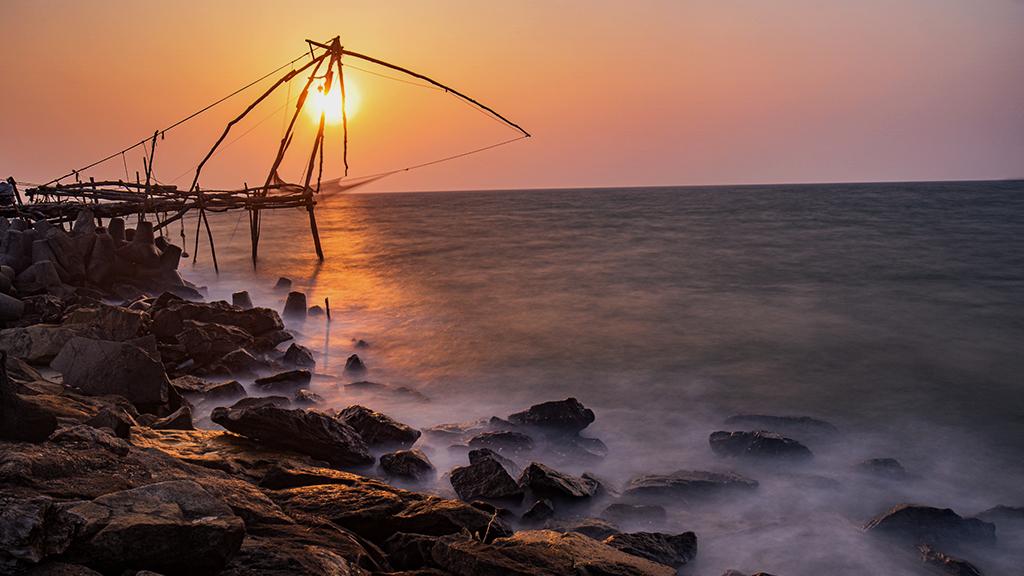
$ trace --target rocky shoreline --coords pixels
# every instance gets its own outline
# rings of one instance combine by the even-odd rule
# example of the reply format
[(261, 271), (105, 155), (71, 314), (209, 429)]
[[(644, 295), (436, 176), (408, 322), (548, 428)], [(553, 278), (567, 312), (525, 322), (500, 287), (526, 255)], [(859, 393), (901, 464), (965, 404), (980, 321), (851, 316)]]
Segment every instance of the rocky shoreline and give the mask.
[[(703, 505), (758, 494), (759, 481), (732, 471), (684, 470), (642, 475), (618, 487), (590, 473), (570, 474), (564, 469), (599, 462), (610, 455), (603, 441), (581, 434), (598, 416), (575, 398), (542, 402), (505, 417), (416, 429), (364, 405), (329, 410), (309, 385), (318, 375), (314, 353), (294, 341), (276, 310), (256, 307), (244, 291), (228, 302), (204, 302), (204, 290), (185, 281), (176, 270), (183, 250), (155, 235), (147, 222), (130, 229), (118, 218), (101, 227), (91, 213), (82, 212), (69, 231), (46, 222), (0, 219), (0, 417), (0, 573), (43, 575), (141, 574), (486, 575), (672, 575), (697, 558), (699, 533), (664, 531), (666, 508)], [(996, 527), (1021, 522), (1022, 509), (1000, 506), (972, 519), (950, 510), (903, 503), (865, 524), (865, 537), (875, 536), (919, 557), (923, 568), (961, 575), (982, 573), (960, 555), (977, 553), (996, 542)], [(839, 431), (829, 423), (805, 417), (742, 415), (727, 419), (725, 430), (710, 431), (707, 447), (723, 460), (796, 467), (815, 457), (805, 441), (835, 436)], [(415, 394), (365, 380), (366, 365), (353, 353), (338, 387)], [(907, 473), (894, 459), (878, 458), (857, 464), (857, 472), (897, 481)], [(304, 294), (291, 291), (282, 313), (289, 322), (330, 312), (317, 306), (307, 308)], [(464, 462), (448, 471), (437, 471), (429, 456), (442, 449)]]

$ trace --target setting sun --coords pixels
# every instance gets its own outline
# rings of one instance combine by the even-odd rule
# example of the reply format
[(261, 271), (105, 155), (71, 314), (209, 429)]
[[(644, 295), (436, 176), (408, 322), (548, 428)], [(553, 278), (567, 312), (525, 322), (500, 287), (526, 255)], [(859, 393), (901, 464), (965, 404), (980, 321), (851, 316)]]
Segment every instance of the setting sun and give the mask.
[[(310, 117), (318, 121), (322, 111), (325, 115), (326, 123), (335, 124), (342, 122), (342, 104), (340, 83), (334, 82), (330, 90), (326, 94), (322, 90), (322, 84), (315, 89), (310, 90), (305, 109)], [(349, 121), (358, 114), (361, 102), (361, 94), (357, 84), (350, 78), (346, 77), (345, 82), (346, 93), (345, 104), (345, 111)]]

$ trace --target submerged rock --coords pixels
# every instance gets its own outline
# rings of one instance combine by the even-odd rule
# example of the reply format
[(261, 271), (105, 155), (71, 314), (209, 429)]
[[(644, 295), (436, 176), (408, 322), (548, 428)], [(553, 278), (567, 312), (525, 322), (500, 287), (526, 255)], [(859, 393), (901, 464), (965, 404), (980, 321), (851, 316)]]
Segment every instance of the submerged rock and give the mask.
[(311, 373), (306, 370), (291, 370), (255, 380), (254, 385), (261, 390), (271, 392), (286, 392), (293, 393), (299, 389), (308, 387), (312, 377)]
[(693, 560), (697, 552), (697, 539), (694, 532), (686, 532), (679, 534), (669, 534), (653, 532), (636, 532), (615, 534), (605, 538), (604, 543), (619, 550), (662, 564), (678, 568)]
[(250, 309), (254, 307), (250, 294), (246, 291), (240, 291), (232, 294), (232, 305), (233, 305), (244, 310)]
[(355, 431), (345, 423), (321, 414), (298, 409), (283, 409), (268, 401), (240, 408), (238, 403), (230, 408), (218, 407), (211, 413), (211, 419), (228, 430), (274, 447), (290, 450), (329, 462), (337, 466), (359, 466), (372, 464), (374, 459), (369, 453), (367, 446)]
[(467, 466), (457, 467), (450, 472), (450, 482), (455, 491), (463, 501), (470, 501), (478, 499), (505, 500), (520, 500), (523, 495), (523, 491), (519, 484), (513, 479), (499, 462), (490, 458), (482, 458)]
[(892, 480), (901, 480), (905, 479), (909, 476), (906, 471), (899, 461), (893, 458), (874, 458), (860, 462), (854, 466), (854, 470), (860, 473), (871, 475)]
[(927, 544), (941, 546), (967, 544), (994, 544), (996, 537), (995, 525), (976, 518), (963, 518), (952, 510), (909, 504), (900, 504), (873, 519), (864, 527), (868, 532), (910, 542), (914, 544)]
[(306, 318), (307, 312), (307, 308), (306, 295), (301, 292), (293, 291), (288, 293), (287, 298), (283, 312), (283, 316), (295, 320), (302, 320)]
[(408, 447), (415, 443), (420, 436), (420, 431), (397, 421), (384, 414), (359, 405), (353, 405), (341, 411), (337, 416), (338, 420), (352, 427), (363, 439), (369, 446), (390, 445)]
[(362, 374), (366, 372), (366, 367), (357, 354), (352, 354), (347, 358), (344, 372), (348, 374), (357, 375)]
[(511, 431), (497, 431), (493, 432), (485, 432), (478, 434), (469, 440), (468, 445), (472, 448), (487, 448), (500, 453), (507, 452), (517, 453), (531, 451), (534, 447), (534, 443), (532, 438), (524, 433)]
[(425, 454), (421, 450), (416, 449), (412, 450), (403, 450), (380, 455), (380, 468), (389, 475), (419, 480), (434, 475), (436, 470)]
[(520, 468), (514, 461), (488, 448), (482, 448), (469, 450), (467, 455), (470, 463), (474, 464), (485, 459), (493, 459), (503, 466), (509, 473), (518, 471)]
[(161, 405), (167, 403), (169, 383), (162, 364), (148, 352), (131, 343), (104, 341), (74, 336), (64, 347), (53, 361), (52, 366), (63, 374), (64, 384), (92, 395), (116, 394), (124, 397), (136, 405)]
[(522, 520), (526, 522), (539, 523), (544, 521), (554, 516), (555, 512), (554, 504), (550, 500), (543, 498), (533, 503), (522, 515)]
[(311, 350), (293, 342), (286, 351), (283, 357), (283, 362), (287, 365), (305, 368), (310, 368), (314, 367), (316, 363)]
[(623, 495), (637, 497), (662, 497), (690, 499), (700, 499), (752, 491), (758, 487), (758, 482), (735, 473), (686, 470), (680, 470), (667, 474), (642, 475), (633, 479), (627, 484)]
[(601, 515), (606, 518), (615, 522), (624, 523), (659, 523), (665, 520), (667, 513), (664, 507), (656, 505), (645, 505), (618, 503), (614, 503), (605, 508)]
[(757, 414), (741, 414), (729, 417), (725, 420), (725, 424), (732, 426), (772, 431), (787, 434), (787, 433), (796, 435), (807, 434), (821, 436), (833, 436), (839, 433), (838, 427), (826, 421), (806, 416), (780, 416)]
[(917, 547), (922, 561), (926, 565), (935, 568), (944, 573), (953, 576), (982, 576), (982, 572), (976, 567), (968, 561), (947, 554), (937, 550), (928, 544), (923, 544)]
[(716, 431), (709, 436), (709, 443), (713, 451), (719, 456), (752, 459), (782, 459), (794, 461), (808, 460), (814, 456), (807, 447), (797, 441), (772, 432), (759, 431), (751, 432), (740, 432)]
[(978, 514), (976, 518), (999, 525), (1003, 523), (1024, 523), (1024, 507), (1017, 507), (1002, 505), (997, 505)]
[(600, 486), (598, 482), (592, 478), (586, 477), (581, 478), (559, 472), (540, 463), (532, 462), (523, 472), (519, 479), (519, 485), (524, 488), (528, 488), (535, 494), (545, 496), (550, 498), (573, 499), (589, 498), (596, 494)]
[(527, 425), (556, 432), (576, 433), (584, 429), (596, 419), (592, 410), (585, 408), (577, 399), (570, 397), (565, 400), (546, 402), (532, 406), (527, 410), (512, 414), (507, 419), (513, 423), (521, 425)]

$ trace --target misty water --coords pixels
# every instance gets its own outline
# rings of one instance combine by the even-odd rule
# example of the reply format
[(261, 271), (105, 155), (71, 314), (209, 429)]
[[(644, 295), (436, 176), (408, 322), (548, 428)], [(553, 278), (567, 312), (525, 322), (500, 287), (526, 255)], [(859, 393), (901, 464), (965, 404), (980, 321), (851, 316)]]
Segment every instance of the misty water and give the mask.
[[(898, 184), (570, 190), (342, 195), (324, 201), (316, 212), (327, 260), (317, 265), (304, 209), (265, 213), (258, 270), (250, 264), (247, 216), (224, 213), (213, 218), (221, 273), (215, 278), (204, 241), (198, 265), (182, 264), (185, 277), (209, 288), (210, 297), (229, 299), (232, 290), (249, 289), (256, 304), (282, 309), (284, 296), (272, 289), (278, 276), (286, 276), (316, 304), (330, 297), (332, 322), (316, 317), (287, 327), (318, 356), (314, 389), (336, 408), (359, 402), (418, 427), (506, 415), (542, 401), (576, 397), (598, 415), (584, 434), (603, 439), (610, 451), (603, 462), (560, 466), (568, 472), (592, 471), (615, 489), (637, 474), (689, 469), (735, 470), (762, 483), (755, 493), (705, 506), (675, 506), (660, 530), (697, 532), (699, 555), (681, 573), (719, 576), (727, 567), (786, 575), (921, 573), (915, 555), (867, 536), (860, 527), (873, 516), (902, 501), (952, 508), (966, 517), (998, 504), (1024, 506), (1024, 182), (961, 184)], [(836, 424), (841, 434), (829, 442), (804, 439), (816, 456), (810, 464), (771, 467), (718, 458), (709, 449), (708, 435), (736, 413), (810, 415)], [(973, 551), (969, 558), (990, 574), (1019, 574), (1024, 540), (1000, 528), (997, 548)], [(361, 395), (345, 391), (344, 361), (356, 351), (370, 367), (366, 379), (419, 391), (427, 400), (406, 394)], [(890, 482), (851, 471), (854, 463), (877, 456), (898, 458), (912, 478)], [(425, 446), (441, 474), (466, 462), (464, 453)], [(444, 476), (430, 490), (451, 494)], [(189, 253), (195, 224), (186, 223)], [(355, 350), (354, 339), (365, 339), (371, 347)]]

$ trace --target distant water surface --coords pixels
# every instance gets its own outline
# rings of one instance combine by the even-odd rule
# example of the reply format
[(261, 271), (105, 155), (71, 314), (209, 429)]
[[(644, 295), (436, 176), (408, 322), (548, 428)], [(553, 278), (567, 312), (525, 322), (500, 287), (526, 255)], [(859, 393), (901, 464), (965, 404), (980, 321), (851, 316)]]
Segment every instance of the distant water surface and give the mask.
[[(328, 260), (317, 265), (304, 210), (265, 213), (259, 268), (254, 274), (249, 260), (247, 219), (230, 213), (214, 219), (222, 274), (215, 281), (202, 245), (199, 266), (182, 265), (187, 277), (210, 286), (212, 297), (229, 297), (232, 289), (249, 288), (258, 304), (280, 307), (284, 297), (270, 290), (278, 276), (288, 276), (318, 304), (330, 297), (333, 321), (311, 320), (293, 329), (319, 356), (318, 371), (339, 375), (356, 337), (369, 341), (370, 348), (357, 351), (370, 367), (369, 379), (420, 390), (430, 402), (381, 399), (374, 405), (419, 426), (509, 413), (539, 401), (576, 396), (599, 415), (589, 432), (606, 440), (612, 453), (598, 471), (618, 482), (642, 471), (734, 466), (711, 456), (706, 437), (733, 413), (807, 414), (831, 420), (844, 431), (844, 444), (818, 455), (815, 473), (845, 477), (848, 466), (862, 457), (895, 456), (923, 479), (905, 494), (881, 489), (848, 497), (840, 525), (859, 520), (906, 496), (972, 513), (996, 504), (1024, 505), (1024, 202), (1024, 182), (991, 182), (550, 190), (352, 195), (329, 198), (316, 212)], [(699, 561), (709, 574), (728, 566), (799, 574), (845, 566), (843, 558), (796, 565), (761, 540), (726, 547), (739, 529), (728, 521), (683, 517), (710, 537)], [(770, 542), (797, 542), (810, 537), (783, 521)], [(354, 402), (344, 391), (327, 385), (320, 391), (338, 406)], [(797, 504), (744, 517), (779, 516), (800, 508)], [(828, 542), (859, 538), (839, 527)], [(899, 567), (860, 565), (897, 572)]]

